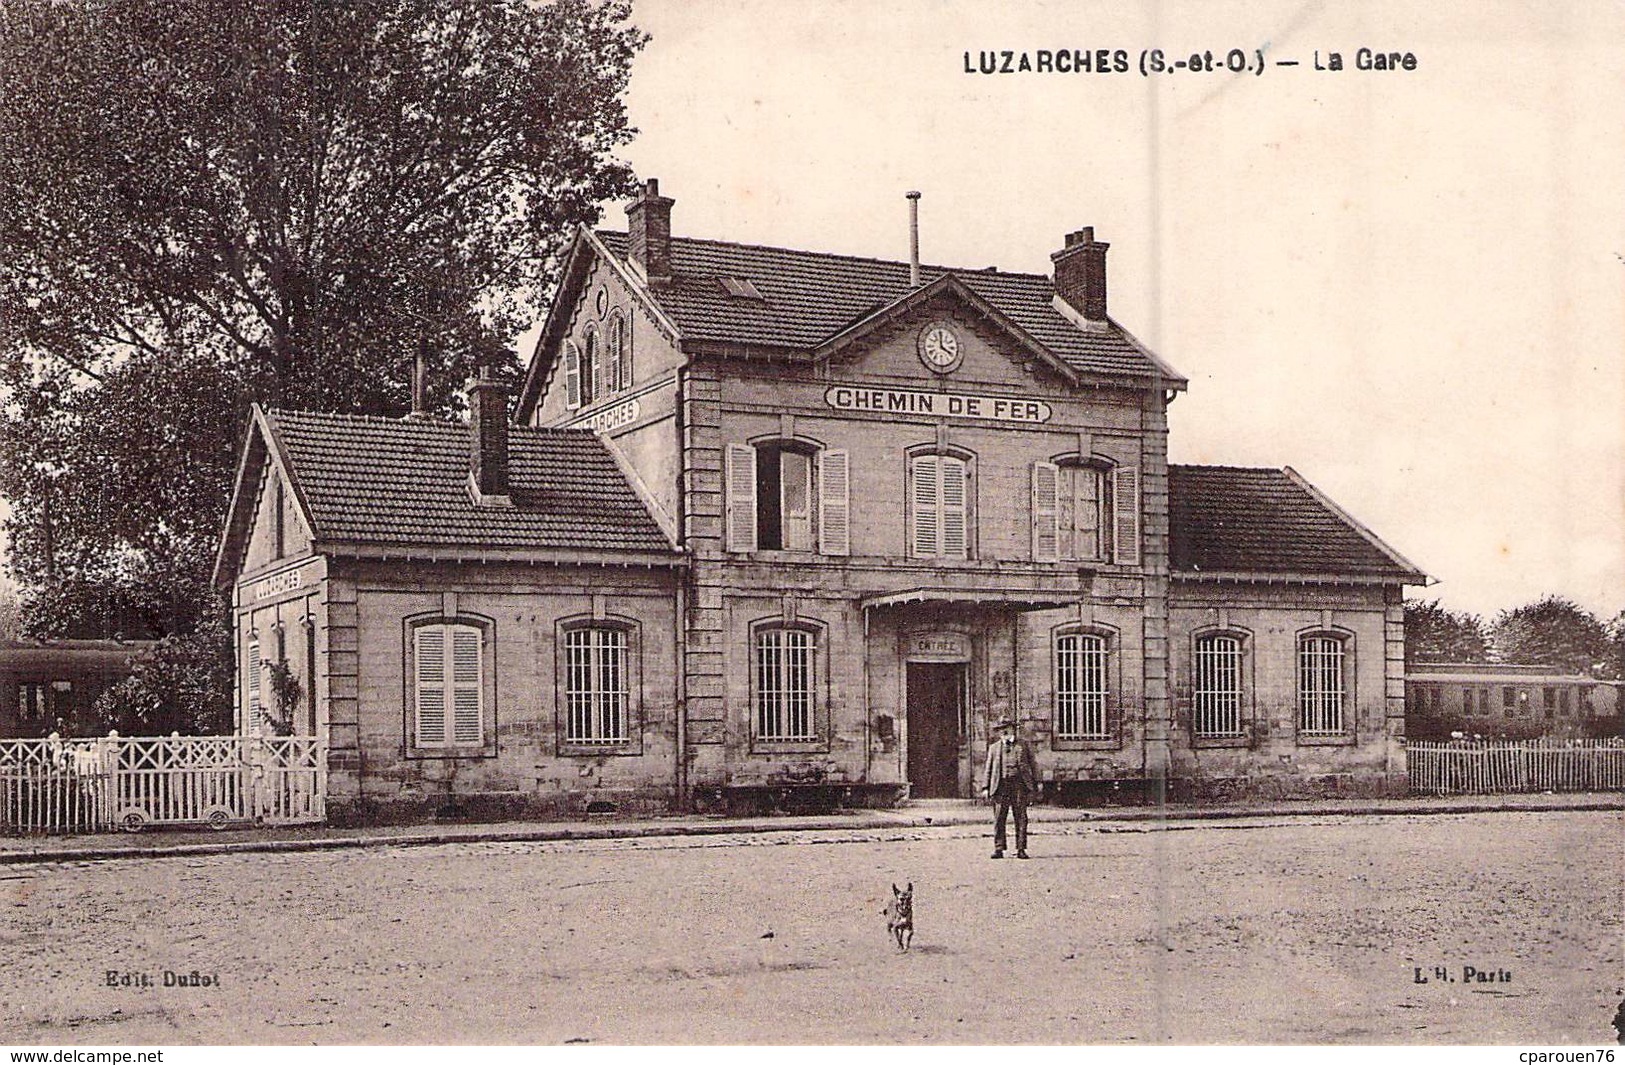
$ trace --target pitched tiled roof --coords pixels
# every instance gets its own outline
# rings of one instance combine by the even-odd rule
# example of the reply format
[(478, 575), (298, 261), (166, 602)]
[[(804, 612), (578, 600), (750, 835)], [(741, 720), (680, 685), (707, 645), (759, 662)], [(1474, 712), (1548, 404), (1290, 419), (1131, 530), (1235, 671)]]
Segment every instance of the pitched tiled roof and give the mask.
[[(652, 288), (654, 299), (688, 340), (808, 350), (911, 291), (909, 263), (688, 238), (671, 238), (672, 280)], [(1084, 331), (1054, 310), (1052, 278), (1040, 275), (921, 266), (922, 286), (950, 271), (1060, 359), (1083, 373), (1168, 378), (1168, 374), (1114, 323), (1099, 331)], [(763, 297), (759, 300), (729, 296), (722, 278), (750, 281)], [(596, 237), (623, 262), (627, 253), (627, 234), (601, 231)]]
[(478, 546), (487, 550), (561, 549), (676, 553), (600, 439), (590, 431), (509, 426), (512, 508), (474, 505), (469, 490), (470, 429), (464, 424), (270, 410), (266, 416), (289, 464), (295, 485), (309, 508), (317, 540), (362, 545)]
[(1423, 574), (1362, 531), (1351, 519), (1337, 511), (1289, 469), (1170, 465), (1171, 565), (1174, 571), (1356, 576), (1402, 579), (1421, 584)]

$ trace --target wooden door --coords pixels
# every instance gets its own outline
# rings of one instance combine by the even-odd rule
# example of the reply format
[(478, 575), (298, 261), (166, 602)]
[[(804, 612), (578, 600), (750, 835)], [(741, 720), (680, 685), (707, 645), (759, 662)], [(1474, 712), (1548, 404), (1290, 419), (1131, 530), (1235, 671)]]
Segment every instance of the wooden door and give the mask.
[(911, 796), (919, 798), (955, 797), (959, 795), (959, 764), (962, 741), (960, 725), (964, 692), (964, 664), (908, 663), (907, 668), (907, 716), (908, 776)]

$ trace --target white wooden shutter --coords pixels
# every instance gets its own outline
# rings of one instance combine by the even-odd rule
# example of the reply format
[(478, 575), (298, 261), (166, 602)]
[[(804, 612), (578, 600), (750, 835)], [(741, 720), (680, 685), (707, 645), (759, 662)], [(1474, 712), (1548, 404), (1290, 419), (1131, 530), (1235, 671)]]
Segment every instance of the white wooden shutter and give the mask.
[(450, 628), (452, 660), (451, 706), (453, 741), (458, 745), (478, 746), (482, 743), (483, 735), (481, 677), (481, 632), (476, 628), (458, 625)]
[(415, 745), (421, 747), (439, 747), (447, 744), (446, 722), (445, 626), (427, 625), (414, 630), (416, 737)]
[(1137, 565), (1140, 559), (1140, 506), (1139, 469), (1133, 466), (1118, 466), (1112, 472), (1114, 552), (1115, 563)]
[(913, 520), (911, 552), (914, 557), (933, 557), (940, 552), (940, 507), (939, 458), (934, 455), (917, 456), (912, 462), (912, 502)]
[(735, 552), (754, 552), (757, 548), (756, 516), (757, 512), (756, 449), (745, 445), (728, 444), (725, 456), (725, 488), (726, 502), (725, 529), (726, 549)]
[(575, 409), (581, 406), (580, 373), (580, 352), (574, 343), (567, 341), (564, 346), (564, 367), (566, 398), (567, 409)]
[(245, 734), (251, 734), (263, 724), (263, 715), (261, 689), (262, 685), (261, 655), (259, 641), (251, 640), (247, 645), (244, 670), (245, 678), (244, 724)]
[(961, 460), (950, 458), (941, 458), (939, 466), (941, 474), (942, 518), (942, 555), (951, 558), (965, 558), (968, 554), (968, 531), (967, 527), (968, 507), (967, 467)]
[(850, 473), (848, 452), (841, 450), (826, 450), (819, 454), (819, 549), (822, 554), (845, 556), (850, 554)]
[(1032, 549), (1034, 562), (1054, 562), (1059, 560), (1059, 529), (1058, 522), (1060, 470), (1057, 464), (1039, 461), (1033, 464), (1031, 480), (1032, 510)]

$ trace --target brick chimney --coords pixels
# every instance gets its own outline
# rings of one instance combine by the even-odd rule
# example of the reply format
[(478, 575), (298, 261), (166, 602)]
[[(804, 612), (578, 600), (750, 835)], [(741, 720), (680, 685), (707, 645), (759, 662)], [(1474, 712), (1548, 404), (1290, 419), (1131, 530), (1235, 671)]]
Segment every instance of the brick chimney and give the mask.
[(1082, 314), (1087, 321), (1104, 323), (1107, 318), (1107, 288), (1105, 258), (1110, 244), (1095, 241), (1093, 226), (1067, 234), (1064, 248), (1051, 256), (1054, 267), (1054, 288), (1057, 295)]
[(476, 504), (484, 506), (511, 506), (512, 502), (509, 493), (509, 449), (506, 387), (491, 377), (489, 366), (481, 366), (479, 377), (469, 382), (469, 423), (471, 432), (470, 487)]
[(670, 244), (671, 230), (671, 209), (675, 200), (659, 195), (658, 178), (649, 178), (641, 195), (626, 208), (629, 227), (629, 257), (642, 268), (648, 282), (655, 283), (669, 281), (671, 277)]

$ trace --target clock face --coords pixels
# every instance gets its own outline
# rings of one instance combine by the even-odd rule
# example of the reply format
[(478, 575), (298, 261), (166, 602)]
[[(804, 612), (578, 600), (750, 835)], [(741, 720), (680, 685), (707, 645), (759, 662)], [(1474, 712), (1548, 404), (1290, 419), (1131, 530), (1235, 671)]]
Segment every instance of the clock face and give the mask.
[(946, 324), (934, 323), (925, 327), (919, 338), (919, 352), (923, 363), (935, 372), (946, 373), (957, 367), (961, 358), (960, 342), (954, 330)]

